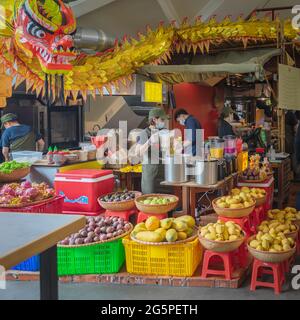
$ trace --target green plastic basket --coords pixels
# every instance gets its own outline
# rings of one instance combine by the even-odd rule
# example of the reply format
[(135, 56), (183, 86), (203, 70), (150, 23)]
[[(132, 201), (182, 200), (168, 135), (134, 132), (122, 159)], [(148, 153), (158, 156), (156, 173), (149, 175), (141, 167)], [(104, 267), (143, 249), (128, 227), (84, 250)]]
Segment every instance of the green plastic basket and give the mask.
[(59, 276), (71, 275), (94, 274), (110, 274), (119, 272), (125, 261), (125, 251), (122, 243), (122, 239), (118, 239), (114, 241), (91, 245), (72, 247), (65, 247), (58, 246), (58, 272)]

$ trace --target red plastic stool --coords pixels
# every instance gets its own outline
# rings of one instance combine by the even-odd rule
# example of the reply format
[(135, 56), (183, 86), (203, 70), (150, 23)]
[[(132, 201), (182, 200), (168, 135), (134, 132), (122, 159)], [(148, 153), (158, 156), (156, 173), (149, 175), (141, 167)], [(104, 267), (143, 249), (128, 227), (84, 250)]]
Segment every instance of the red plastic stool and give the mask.
[(234, 252), (233, 253), (234, 261), (235, 265), (240, 267), (242, 268), (246, 268), (248, 265), (248, 252), (246, 244), (242, 244), (239, 248), (239, 249)]
[(249, 217), (237, 218), (231, 218), (223, 217), (219, 217), (219, 221), (220, 220), (224, 222), (231, 221), (239, 225), (243, 230), (246, 234), (247, 239), (248, 238), (252, 235), (251, 230), (250, 220)]
[[(284, 271), (284, 267), (282, 263), (268, 263), (260, 261), (261, 260), (254, 259), (252, 271), (252, 276), (250, 289), (251, 291), (255, 291), (257, 286), (272, 288), (273, 288), (276, 294), (280, 294), (282, 286), (282, 285), (285, 281)], [(273, 275), (274, 279), (274, 282), (266, 282), (260, 281), (256, 278), (263, 275), (264, 274), (269, 274)]]
[(262, 206), (257, 206), (250, 215), (251, 223), (251, 229), (252, 233), (256, 233), (257, 229), (257, 228), (261, 223), (264, 219), (265, 214), (264, 213), (264, 207)]
[(136, 211), (138, 210), (133, 209), (135, 210), (125, 211), (112, 211), (106, 210), (105, 215), (105, 217), (117, 217), (122, 218), (126, 221), (129, 221), (130, 217), (138, 212)]
[[(206, 250), (204, 254), (204, 257), (202, 269), (202, 273), (201, 277), (206, 279), (208, 275), (219, 275), (223, 276), (227, 280), (231, 280), (234, 267), (233, 264), (233, 257), (232, 253), (219, 253), (208, 250)], [(209, 268), (209, 265), (212, 259), (217, 257), (221, 259), (223, 263), (224, 269), (222, 270)]]
[(168, 218), (168, 213), (162, 214), (148, 214), (141, 212), (138, 213), (137, 223), (139, 223), (143, 222), (149, 218), (149, 217), (154, 216), (158, 218), (159, 220), (163, 219)]

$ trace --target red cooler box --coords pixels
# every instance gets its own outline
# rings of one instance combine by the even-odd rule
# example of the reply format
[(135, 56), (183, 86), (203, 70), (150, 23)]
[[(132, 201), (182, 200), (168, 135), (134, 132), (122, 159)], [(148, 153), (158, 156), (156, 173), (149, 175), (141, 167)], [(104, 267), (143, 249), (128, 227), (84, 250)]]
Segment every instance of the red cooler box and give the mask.
[(100, 214), (103, 210), (98, 203), (97, 199), (103, 195), (113, 192), (114, 186), (114, 176), (112, 170), (104, 170), (85, 169), (81, 170), (74, 170), (62, 173), (57, 173), (55, 179), (55, 189), (57, 194), (65, 196), (63, 210), (64, 213), (80, 214), (84, 213), (88, 215), (95, 215)]

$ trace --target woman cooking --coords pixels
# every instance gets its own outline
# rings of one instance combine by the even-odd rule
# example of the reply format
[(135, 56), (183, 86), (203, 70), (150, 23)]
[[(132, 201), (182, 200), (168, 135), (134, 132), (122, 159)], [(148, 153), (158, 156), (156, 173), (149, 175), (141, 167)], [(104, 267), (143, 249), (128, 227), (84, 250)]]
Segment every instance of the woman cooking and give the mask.
[(15, 151), (43, 151), (45, 143), (41, 136), (34, 133), (31, 127), (26, 125), (20, 124), (18, 121), (17, 115), (10, 113), (1, 116), (1, 121), (2, 129), (5, 128), (1, 138), (2, 151), (5, 161), (9, 161), (9, 153)]
[(160, 184), (164, 179), (164, 167), (161, 160), (162, 158), (162, 150), (159, 141), (160, 132), (165, 128), (165, 122), (168, 118), (164, 110), (157, 108), (153, 108), (149, 113), (149, 127), (142, 131), (138, 143), (138, 152), (140, 156), (143, 156), (142, 174), (142, 178), (141, 187), (143, 194), (160, 193), (166, 192), (166, 188), (162, 187)]

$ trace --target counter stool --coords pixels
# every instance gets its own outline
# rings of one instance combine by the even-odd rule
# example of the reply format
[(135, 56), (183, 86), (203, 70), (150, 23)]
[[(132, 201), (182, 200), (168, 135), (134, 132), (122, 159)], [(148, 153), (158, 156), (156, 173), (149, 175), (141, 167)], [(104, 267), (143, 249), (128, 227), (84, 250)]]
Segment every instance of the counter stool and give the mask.
[[(202, 272), (201, 277), (203, 278), (207, 278), (209, 274), (210, 275), (218, 275), (223, 276), (227, 280), (231, 280), (232, 278), (232, 274), (234, 269), (233, 260), (233, 256), (232, 252), (226, 253), (221, 253), (215, 252), (208, 250), (206, 250), (204, 254), (204, 258), (202, 268)], [(221, 269), (216, 269), (214, 268), (216, 263), (216, 258), (220, 258), (223, 264), (223, 270)], [(212, 259), (215, 265), (210, 267), (210, 265), (211, 261), (212, 263)]]
[(148, 214), (141, 212), (138, 213), (137, 223), (139, 223), (143, 222), (149, 218), (149, 217), (154, 216), (158, 218), (160, 220), (167, 218), (168, 218), (168, 213), (162, 214)]
[(137, 210), (135, 209), (131, 210), (125, 211), (112, 211), (106, 210), (105, 215), (105, 217), (117, 217), (122, 218), (126, 221), (130, 221), (129, 220), (131, 216), (136, 214), (137, 212)]
[(248, 238), (252, 235), (251, 230), (251, 224), (250, 219), (249, 217), (237, 218), (233, 218), (221, 217), (220, 215), (219, 220), (220, 220), (224, 222), (231, 221), (239, 225), (243, 230), (246, 234), (247, 239)]
[[(254, 258), (252, 272), (251, 284), (250, 289), (251, 291), (255, 291), (257, 286), (264, 287), (273, 288), (276, 294), (280, 294), (282, 287), (283, 283), (285, 282), (284, 267), (283, 263), (269, 263), (263, 262)], [(265, 282), (258, 280), (258, 278), (265, 274), (268, 274), (273, 275), (273, 282)]]

